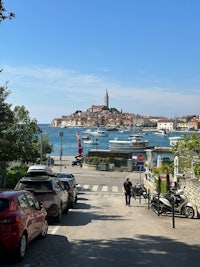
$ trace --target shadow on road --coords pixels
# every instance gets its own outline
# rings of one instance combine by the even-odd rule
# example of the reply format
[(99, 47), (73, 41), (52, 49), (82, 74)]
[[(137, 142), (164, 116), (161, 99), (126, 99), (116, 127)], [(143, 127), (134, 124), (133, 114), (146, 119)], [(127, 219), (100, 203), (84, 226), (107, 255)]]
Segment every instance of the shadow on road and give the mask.
[[(57, 266), (61, 267), (72, 266), (96, 266), (94, 267), (102, 266), (106, 267), (117, 266), (190, 266), (190, 267), (199, 265), (199, 252), (200, 246), (190, 246), (180, 242), (167, 238), (161, 236), (139, 235), (134, 239), (124, 238), (115, 239), (111, 241), (109, 240), (83, 240), (75, 241), (70, 243), (66, 237), (58, 235), (48, 235), (46, 245), (43, 247), (43, 242), (36, 240), (30, 244), (25, 258), (23, 262), (12, 265), (12, 261), (7, 262), (1, 258), (0, 261), (1, 266), (16, 266), (14, 267), (25, 266), (33, 267), (40, 266)], [(35, 261), (29, 261), (30, 256)]]

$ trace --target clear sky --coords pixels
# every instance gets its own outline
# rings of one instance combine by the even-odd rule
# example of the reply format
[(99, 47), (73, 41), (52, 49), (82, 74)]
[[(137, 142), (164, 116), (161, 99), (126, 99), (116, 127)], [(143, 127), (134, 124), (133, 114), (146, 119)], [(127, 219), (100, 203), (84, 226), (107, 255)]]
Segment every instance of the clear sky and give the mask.
[(4, 0), (4, 5), (7, 10), (15, 13), (16, 18), (12, 20), (5, 20), (0, 25), (0, 68), (4, 69), (0, 74), (0, 85), (4, 85), (7, 80), (11, 94), (6, 100), (14, 106), (24, 105), (32, 118), (36, 118), (39, 123), (49, 123), (55, 118), (71, 114), (78, 110), (84, 111), (93, 105), (104, 105), (104, 96), (107, 88), (109, 96), (109, 106), (125, 112), (143, 115), (174, 117), (190, 114), (199, 114), (200, 107), (200, 0), (61, 0), (57, 1), (49, 0)]

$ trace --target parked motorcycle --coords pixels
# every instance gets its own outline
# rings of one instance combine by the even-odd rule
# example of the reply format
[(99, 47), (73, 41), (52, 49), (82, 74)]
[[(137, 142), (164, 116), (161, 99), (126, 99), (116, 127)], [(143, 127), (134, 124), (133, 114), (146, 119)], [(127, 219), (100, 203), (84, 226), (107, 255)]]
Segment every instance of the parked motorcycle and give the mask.
[(83, 157), (78, 157), (76, 156), (74, 161), (72, 161), (72, 166), (78, 166), (82, 167), (82, 165)]
[(140, 183), (137, 183), (134, 187), (133, 185), (132, 192), (133, 197), (142, 196), (146, 199), (148, 198), (147, 190), (146, 189), (144, 185)]
[(195, 213), (191, 203), (189, 203), (187, 198), (184, 194), (182, 189), (181, 191), (180, 189), (174, 192), (173, 190), (168, 191), (166, 195), (161, 195), (163, 194), (158, 195), (154, 195), (151, 201), (151, 209), (158, 214), (161, 214), (171, 212), (173, 211), (173, 202), (174, 204), (174, 212), (183, 215), (185, 215), (186, 218), (190, 218), (190, 219), (194, 217), (194, 213)]

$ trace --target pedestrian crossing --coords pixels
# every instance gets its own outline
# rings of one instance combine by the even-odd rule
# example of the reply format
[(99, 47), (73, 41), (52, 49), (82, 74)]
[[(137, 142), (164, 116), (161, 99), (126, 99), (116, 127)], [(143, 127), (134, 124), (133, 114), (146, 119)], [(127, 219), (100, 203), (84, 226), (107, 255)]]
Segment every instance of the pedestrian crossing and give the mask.
[(101, 185), (94, 185), (82, 184), (78, 184), (77, 187), (79, 192), (109, 192), (118, 193), (122, 193), (122, 188), (118, 186), (114, 185), (115, 186)]

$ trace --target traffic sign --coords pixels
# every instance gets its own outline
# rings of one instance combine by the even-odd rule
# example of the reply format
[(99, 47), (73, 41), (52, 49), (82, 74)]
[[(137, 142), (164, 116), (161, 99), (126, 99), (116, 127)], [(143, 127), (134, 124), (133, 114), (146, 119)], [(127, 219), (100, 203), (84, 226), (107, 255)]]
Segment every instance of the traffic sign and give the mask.
[(137, 161), (139, 162), (143, 162), (144, 160), (144, 155), (142, 154), (138, 154), (137, 157)]

